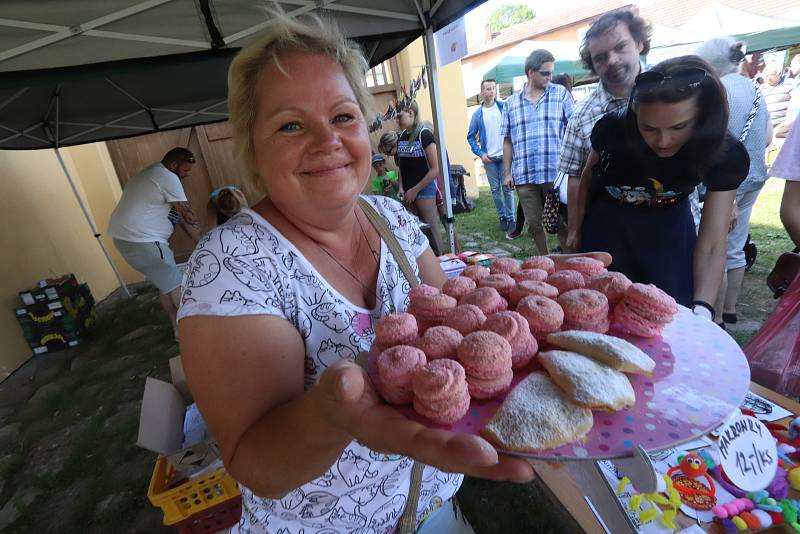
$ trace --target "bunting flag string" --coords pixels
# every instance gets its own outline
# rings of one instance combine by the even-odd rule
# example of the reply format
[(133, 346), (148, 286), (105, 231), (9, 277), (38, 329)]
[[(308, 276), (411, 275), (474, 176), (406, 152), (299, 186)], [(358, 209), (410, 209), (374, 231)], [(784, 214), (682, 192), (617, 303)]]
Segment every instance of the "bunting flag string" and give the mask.
[(427, 68), (423, 65), (419, 75), (408, 84), (408, 91), (405, 85), (401, 85), (401, 99), (393, 98), (384, 114), (378, 113), (369, 127), (369, 132), (372, 133), (382, 128), (384, 122), (395, 119), (399, 113), (409, 106), (416, 98), (417, 94), (421, 88), (427, 89), (427, 82), (426, 78)]

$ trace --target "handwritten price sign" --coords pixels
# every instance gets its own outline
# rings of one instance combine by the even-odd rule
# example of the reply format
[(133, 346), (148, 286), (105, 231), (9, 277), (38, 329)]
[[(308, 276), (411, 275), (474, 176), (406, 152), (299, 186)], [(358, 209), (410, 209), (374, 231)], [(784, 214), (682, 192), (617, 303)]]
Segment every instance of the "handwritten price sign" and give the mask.
[(740, 415), (728, 421), (722, 428), (717, 445), (719, 449), (722, 469), (734, 485), (745, 491), (754, 491), (766, 488), (774, 478), (777, 467), (777, 457), (775, 440), (764, 425), (758, 420), (749, 416)]

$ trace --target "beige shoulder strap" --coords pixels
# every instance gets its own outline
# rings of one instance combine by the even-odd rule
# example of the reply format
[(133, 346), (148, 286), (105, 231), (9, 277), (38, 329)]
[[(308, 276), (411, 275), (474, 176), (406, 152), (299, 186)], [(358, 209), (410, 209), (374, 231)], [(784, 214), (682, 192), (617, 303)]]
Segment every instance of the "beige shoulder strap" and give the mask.
[(359, 196), (358, 203), (365, 215), (387, 245), (389, 249), (412, 288), (419, 285), (419, 281), (407, 257), (401, 247), (399, 243), (384, 219), (365, 198)]
[[(389, 249), (412, 288), (418, 286), (419, 282), (408, 259), (394, 235), (384, 219), (373, 207), (369, 202), (360, 196), (358, 202), (365, 215), (387, 245)], [(417, 528), (416, 515), (420, 493), (424, 464), (414, 461), (412, 469), (408, 498), (396, 530), (396, 534), (413, 534)]]

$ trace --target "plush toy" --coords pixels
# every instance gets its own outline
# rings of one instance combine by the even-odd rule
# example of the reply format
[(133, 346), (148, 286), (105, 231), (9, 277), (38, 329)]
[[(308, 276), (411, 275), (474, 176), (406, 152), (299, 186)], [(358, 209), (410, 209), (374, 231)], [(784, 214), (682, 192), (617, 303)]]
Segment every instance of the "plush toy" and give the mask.
[[(673, 481), (674, 487), (679, 493), (681, 501), (688, 506), (697, 510), (711, 510), (716, 503), (716, 490), (713, 480), (707, 472), (708, 467), (705, 461), (696, 454), (691, 453), (678, 457), (679, 465), (669, 469), (667, 476)], [(696, 479), (704, 477), (708, 485), (705, 485)]]

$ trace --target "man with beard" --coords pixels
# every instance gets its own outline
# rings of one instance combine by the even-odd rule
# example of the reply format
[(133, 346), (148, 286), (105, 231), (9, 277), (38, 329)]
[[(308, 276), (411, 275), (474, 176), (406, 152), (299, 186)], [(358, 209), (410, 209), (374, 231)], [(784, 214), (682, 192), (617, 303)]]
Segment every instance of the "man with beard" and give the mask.
[[(542, 219), (545, 197), (553, 188), (557, 173), (557, 162), (565, 128), (573, 111), (573, 100), (571, 95), (563, 86), (550, 83), (553, 73), (555, 62), (554, 56), (548, 50), (541, 49), (532, 51), (524, 63), (527, 81), (522, 89), (507, 100), (501, 121), (500, 134), (503, 138), (503, 154), (504, 186), (516, 188), (525, 218), (528, 222), (529, 230), (539, 254), (548, 254), (546, 234), (542, 225)], [(559, 228), (559, 234), (566, 234), (565, 228)]]
[(577, 106), (567, 126), (559, 160), (558, 171), (568, 175), (568, 219), (571, 226), (577, 219), (577, 197), (580, 175), (587, 161), (591, 147), (590, 136), (595, 123), (604, 115), (626, 105), (636, 77), (641, 71), (640, 56), (648, 53), (652, 31), (650, 25), (632, 10), (622, 9), (604, 14), (596, 20), (585, 34), (580, 49), (580, 54), (585, 67), (600, 78), (597, 88)]

